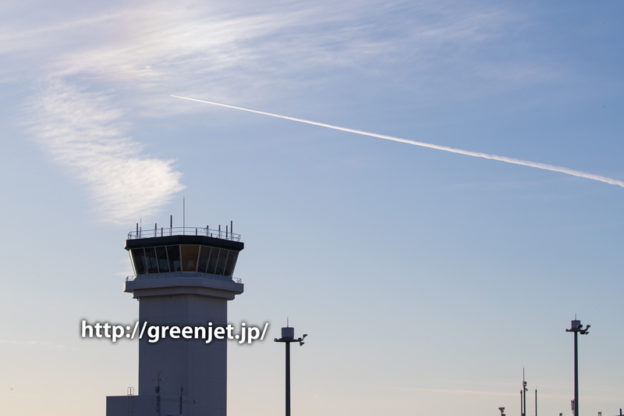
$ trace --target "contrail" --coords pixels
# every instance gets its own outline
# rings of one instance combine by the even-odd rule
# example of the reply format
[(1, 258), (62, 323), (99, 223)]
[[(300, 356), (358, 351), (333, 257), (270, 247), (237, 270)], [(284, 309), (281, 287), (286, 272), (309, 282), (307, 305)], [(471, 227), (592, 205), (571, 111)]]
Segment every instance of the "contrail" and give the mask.
[(176, 95), (170, 95), (174, 98), (218, 106), (292, 121), (331, 129), (391, 141), (463, 155), (473, 157), (498, 161), (511, 164), (540, 169), (592, 180), (618, 186), (624, 188), (624, 181), (619, 180), (595, 174), (571, 169), (564, 167), (518, 159), (499, 155), (477, 152), (402, 138), (385, 135), (354, 129), (278, 114), (231, 105), (204, 100)]

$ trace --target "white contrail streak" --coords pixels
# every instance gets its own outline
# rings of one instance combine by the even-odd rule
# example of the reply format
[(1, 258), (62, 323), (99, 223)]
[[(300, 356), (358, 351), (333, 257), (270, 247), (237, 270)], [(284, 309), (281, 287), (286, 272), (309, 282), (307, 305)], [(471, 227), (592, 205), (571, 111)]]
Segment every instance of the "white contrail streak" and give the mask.
[(331, 129), (361, 135), (402, 143), (453, 153), (474, 157), (499, 161), (506, 163), (540, 169), (592, 180), (618, 186), (624, 188), (624, 181), (619, 180), (595, 174), (571, 169), (564, 167), (518, 159), (492, 154), (471, 151), (402, 138), (385, 135), (354, 129), (303, 119), (257, 110), (183, 96), (170, 95), (175, 98), (202, 103), (268, 116)]

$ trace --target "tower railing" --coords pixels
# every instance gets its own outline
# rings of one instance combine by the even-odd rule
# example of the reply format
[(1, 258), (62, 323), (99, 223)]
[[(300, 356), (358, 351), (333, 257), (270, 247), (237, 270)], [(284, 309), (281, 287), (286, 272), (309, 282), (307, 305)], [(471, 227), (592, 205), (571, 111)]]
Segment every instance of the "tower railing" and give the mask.
[[(219, 276), (219, 278), (225, 278), (233, 281), (237, 283), (242, 283), (242, 278), (236, 277), (227, 277)], [(126, 282), (134, 281), (137, 277), (136, 275), (127, 275), (125, 279)]]
[(220, 227), (215, 229), (208, 226), (202, 227), (159, 227), (155, 224), (154, 228), (143, 229), (139, 228), (136, 230), (128, 233), (128, 240), (135, 239), (159, 237), (171, 236), (188, 235), (206, 236), (214, 238), (236, 241), (240, 241), (241, 235), (236, 233), (232, 233), (226, 226), (224, 230)]

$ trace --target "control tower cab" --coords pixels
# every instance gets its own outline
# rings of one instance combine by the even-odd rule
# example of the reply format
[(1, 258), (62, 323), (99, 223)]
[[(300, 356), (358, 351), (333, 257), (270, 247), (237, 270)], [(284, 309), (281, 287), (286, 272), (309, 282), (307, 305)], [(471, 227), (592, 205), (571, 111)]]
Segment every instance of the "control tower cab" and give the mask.
[(165, 277), (156, 275), (168, 273), (190, 272), (232, 278), (239, 252), (244, 248), (244, 244), (240, 241), (240, 235), (231, 233), (227, 227), (225, 232), (207, 228), (173, 228), (165, 230), (156, 228), (149, 233), (139, 230), (129, 233), (124, 248), (129, 251), (134, 271), (136, 276), (157, 277)]

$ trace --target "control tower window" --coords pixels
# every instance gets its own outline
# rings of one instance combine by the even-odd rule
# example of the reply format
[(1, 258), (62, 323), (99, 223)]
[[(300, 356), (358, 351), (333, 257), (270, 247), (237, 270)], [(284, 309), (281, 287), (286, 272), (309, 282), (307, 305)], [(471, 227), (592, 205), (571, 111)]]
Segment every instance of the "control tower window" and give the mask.
[(199, 248), (199, 245), (195, 245), (183, 244), (181, 247), (181, 251), (182, 267), (183, 271), (192, 272), (197, 271), (197, 264)]
[(212, 247), (208, 266), (207, 273), (215, 274), (217, 269), (217, 264), (219, 260), (221, 250), (222, 252), (223, 250), (221, 249), (216, 247)]
[(227, 262), (225, 270), (225, 276), (232, 276), (236, 263), (238, 255), (238, 252), (234, 251), (230, 251), (227, 260)]
[(160, 273), (164, 273), (169, 272), (169, 264), (167, 256), (167, 252), (166, 247), (162, 246), (158, 246), (160, 247), (156, 247), (156, 254), (158, 263), (159, 271)]
[(227, 262), (228, 255), (230, 251), (231, 250), (223, 249), (222, 248), (221, 252), (217, 266), (217, 270), (216, 270), (215, 274), (219, 275), (223, 275), (224, 274)]
[(138, 248), (136, 249), (132, 249), (131, 252), (136, 275), (145, 274), (147, 268), (146, 268), (144, 252), (144, 248)]
[(198, 265), (198, 272), (205, 273), (208, 265), (208, 261), (210, 254), (210, 247), (206, 246), (200, 246), (200, 251)]
[(167, 251), (169, 262), (169, 268), (170, 272), (177, 272), (181, 271), (180, 260), (179, 246), (175, 245), (176, 246), (167, 246)]
[(158, 265), (156, 257), (156, 253), (153, 247), (149, 247), (145, 248), (145, 255), (147, 262), (148, 273), (158, 273)]

